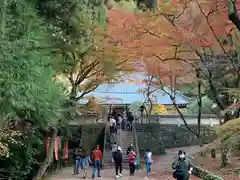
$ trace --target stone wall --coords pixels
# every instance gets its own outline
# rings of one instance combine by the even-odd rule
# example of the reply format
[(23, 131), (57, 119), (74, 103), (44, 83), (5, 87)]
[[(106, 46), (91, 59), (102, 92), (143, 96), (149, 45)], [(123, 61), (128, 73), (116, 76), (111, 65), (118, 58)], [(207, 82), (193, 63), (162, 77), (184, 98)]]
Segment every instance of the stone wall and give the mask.
[[(73, 140), (77, 140), (80, 142), (80, 146), (82, 146), (89, 154), (95, 146), (98, 144), (100, 145), (101, 149), (103, 149), (104, 138), (104, 134), (105, 124), (103, 123), (99, 123), (97, 124), (89, 124), (76, 126), (76, 125), (71, 128), (73, 130), (72, 133), (72, 138)], [(77, 129), (77, 133), (76, 131)]]
[[(138, 138), (138, 143), (141, 155), (147, 147), (151, 149), (151, 151), (155, 154), (162, 154), (164, 153), (164, 149), (169, 148), (174, 148), (188, 146), (196, 145), (200, 144), (196, 136), (189, 132), (184, 125), (179, 126), (175, 125), (165, 124), (167, 125), (155, 124), (135, 124), (136, 129)], [(215, 131), (209, 126), (203, 126), (202, 129), (202, 139), (203, 143), (208, 143), (212, 142), (215, 138)], [(188, 125), (195, 131), (196, 131), (197, 127), (196, 125)]]

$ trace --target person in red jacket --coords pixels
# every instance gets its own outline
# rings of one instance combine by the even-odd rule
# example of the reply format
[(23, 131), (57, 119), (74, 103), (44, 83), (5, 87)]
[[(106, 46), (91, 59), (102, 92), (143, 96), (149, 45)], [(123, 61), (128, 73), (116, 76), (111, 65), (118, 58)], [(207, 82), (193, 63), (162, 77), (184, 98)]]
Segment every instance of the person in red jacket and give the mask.
[(101, 177), (101, 171), (100, 173), (101, 169), (101, 166), (100, 168), (101, 164), (102, 156), (102, 150), (101, 152), (100, 147), (98, 144), (95, 149), (94, 149), (92, 153), (93, 163), (93, 170), (92, 179), (94, 179), (96, 170), (97, 168), (98, 172), (98, 177)]
[(133, 175), (135, 171), (135, 166), (134, 161), (136, 157), (136, 154), (132, 149), (128, 155), (129, 163), (130, 175)]

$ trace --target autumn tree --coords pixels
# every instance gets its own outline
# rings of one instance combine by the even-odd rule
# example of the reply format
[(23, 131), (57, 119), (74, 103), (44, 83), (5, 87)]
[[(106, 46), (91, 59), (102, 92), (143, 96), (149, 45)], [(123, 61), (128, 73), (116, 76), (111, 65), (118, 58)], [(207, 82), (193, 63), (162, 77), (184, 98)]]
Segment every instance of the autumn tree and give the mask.
[[(223, 112), (231, 103), (228, 97), (222, 98), (224, 91), (228, 88), (238, 88), (239, 68), (238, 70), (239, 63), (237, 59), (236, 46), (238, 39), (233, 26), (227, 19), (227, 5), (225, 1), (218, 0), (206, 2), (206, 1), (193, 1), (185, 1), (171, 6), (167, 5), (161, 5), (158, 12), (146, 12), (137, 14), (134, 18), (132, 15), (125, 16), (125, 26), (124, 33), (129, 32), (128, 36), (123, 36), (122, 41), (124, 44), (123, 52), (130, 52), (136, 56), (136, 59), (143, 59), (145, 63), (160, 64), (163, 70), (165, 68), (163, 62), (167, 63), (170, 67), (171, 71), (178, 66), (177, 70), (183, 68), (185, 72), (183, 78), (177, 78), (190, 80), (195, 75), (196, 68), (200, 68), (202, 76), (204, 74), (205, 83), (209, 88), (209, 95), (218, 105)], [(228, 85), (218, 78), (223, 77), (232, 79)], [(170, 60), (174, 61), (174, 66), (170, 66)], [(230, 117), (226, 114), (225, 118), (226, 122)], [(217, 20), (222, 18), (222, 22)], [(217, 61), (221, 61), (220, 65)]]
[[(118, 59), (118, 50), (115, 44), (109, 40), (107, 32), (107, 7), (105, 6), (103, 1), (90, 2), (71, 1), (69, 0), (69, 3), (64, 2), (60, 3), (56, 1), (59, 6), (54, 6), (54, 4), (48, 4), (48, 1), (44, 2), (40, 1), (39, 5), (43, 10), (43, 15), (49, 22), (49, 26), (53, 32), (53, 40), (57, 43), (55, 48), (56, 52), (60, 54), (59, 59), (56, 63), (58, 69), (58, 73), (56, 76), (58, 80), (63, 81), (67, 84), (69, 91), (69, 98), (72, 104), (80, 100), (86, 95), (97, 88), (102, 83), (108, 82), (118, 76), (120, 71), (125, 70), (127, 66), (125, 66), (128, 58)], [(59, 19), (59, 21), (55, 21), (55, 19)], [(65, 4), (69, 4), (66, 7)]]
[[(161, 4), (159, 6), (158, 11), (139, 13), (134, 15), (130, 14), (122, 13), (123, 35), (117, 26), (115, 32), (119, 33), (120, 41), (123, 45), (122, 50), (123, 53), (131, 53), (139, 61), (152, 66), (146, 71), (156, 77), (156, 85), (161, 85), (164, 90), (164, 84), (169, 84), (164, 78), (170, 80), (170, 85), (175, 89), (178, 83), (185, 83), (186, 79), (192, 81), (196, 80), (198, 88), (198, 104), (199, 108), (198, 125), (198, 132), (193, 132), (195, 135), (200, 136), (201, 105), (201, 85), (208, 91), (208, 95), (217, 105), (224, 114), (224, 123), (233, 118), (231, 113), (224, 111), (230, 107), (236, 98), (232, 98), (231, 94), (228, 90), (239, 89), (239, 55), (237, 49), (238, 39), (238, 35), (233, 25), (228, 21), (227, 10), (227, 2), (222, 0), (204, 1), (186, 0), (178, 3), (169, 5)], [(172, 99), (174, 104), (175, 99), (173, 95), (169, 93), (170, 98)], [(183, 121), (185, 116), (178, 111)], [(184, 121), (187, 128), (187, 122)]]

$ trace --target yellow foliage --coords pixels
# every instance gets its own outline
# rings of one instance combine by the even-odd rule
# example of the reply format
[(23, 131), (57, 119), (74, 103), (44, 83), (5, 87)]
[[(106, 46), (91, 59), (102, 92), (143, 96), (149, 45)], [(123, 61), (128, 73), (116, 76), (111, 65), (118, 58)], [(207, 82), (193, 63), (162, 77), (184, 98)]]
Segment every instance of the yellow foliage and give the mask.
[(22, 143), (18, 140), (15, 139), (18, 137), (20, 137), (24, 135), (21, 132), (13, 130), (7, 129), (3, 129), (1, 130), (0, 131), (0, 157), (3, 157), (8, 158), (10, 156), (9, 147), (10, 144), (17, 144), (22, 145)]
[(236, 118), (238, 119), (234, 119), (229, 121), (225, 124), (218, 127), (217, 129), (217, 133), (218, 137), (222, 140), (226, 140), (234, 136), (236, 136), (240, 135), (240, 118)]
[(153, 109), (152, 114), (167, 114), (168, 113), (164, 105), (160, 104), (156, 104), (158, 105), (154, 105)]

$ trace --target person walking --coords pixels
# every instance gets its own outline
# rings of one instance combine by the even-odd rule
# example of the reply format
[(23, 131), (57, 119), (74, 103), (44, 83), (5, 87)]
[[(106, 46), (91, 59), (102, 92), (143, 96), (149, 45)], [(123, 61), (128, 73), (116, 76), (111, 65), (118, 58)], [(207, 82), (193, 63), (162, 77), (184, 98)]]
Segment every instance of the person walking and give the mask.
[(118, 117), (118, 123), (121, 130), (122, 124), (123, 119), (121, 114), (119, 114)]
[(109, 122), (110, 124), (110, 132), (112, 132), (112, 129), (115, 124), (116, 126), (116, 121), (113, 116), (110, 116)]
[(132, 145), (131, 143), (127, 150), (127, 155), (132, 151), (134, 151), (133, 143)]
[(76, 172), (76, 164), (77, 154), (77, 150), (79, 149), (76, 149), (78, 148), (73, 149), (72, 153), (73, 151), (72, 156), (74, 161), (73, 162), (73, 173), (75, 176)]
[(85, 153), (87, 152), (83, 150), (82, 165), (84, 171), (83, 178), (86, 179), (87, 175), (87, 170), (90, 164), (92, 164), (92, 162), (90, 156)]
[(152, 167), (152, 160), (153, 162), (152, 157), (152, 151), (151, 153), (150, 149), (147, 148), (145, 152), (144, 158), (146, 169), (146, 176), (149, 177)]
[(178, 155), (178, 159), (174, 161), (172, 165), (172, 169), (174, 170), (173, 175), (174, 178), (178, 180), (189, 180), (189, 178), (192, 173), (193, 168), (191, 167), (193, 167), (191, 161), (187, 156), (186, 158), (186, 153), (184, 151), (180, 150), (179, 149)]
[(75, 169), (75, 174), (79, 174), (79, 168), (83, 169), (82, 168), (82, 155), (83, 151), (82, 147), (78, 147), (80, 148), (76, 149), (76, 154)]
[(121, 177), (122, 177), (122, 150), (120, 146), (119, 147), (118, 145), (117, 150), (114, 154), (115, 169), (116, 171), (116, 178)]
[(118, 146), (116, 142), (115, 141), (112, 145), (112, 151), (111, 149), (112, 153), (112, 162), (114, 162), (114, 158), (116, 151), (117, 153)]
[(101, 166), (102, 154), (102, 150), (101, 152), (100, 147), (98, 144), (95, 149), (94, 149), (92, 154), (93, 156), (93, 161), (94, 159), (93, 164), (93, 168), (92, 179), (94, 179), (96, 171), (97, 168), (98, 173), (98, 177), (101, 177)]
[(132, 149), (128, 155), (129, 163), (130, 175), (134, 175), (135, 169), (134, 159), (136, 158), (136, 154)]
[(111, 142), (115, 142), (116, 140), (117, 130), (117, 126), (114, 124), (112, 128), (111, 137)]
[(123, 113), (122, 129), (124, 131), (125, 131), (127, 126), (127, 115), (125, 111)]
[(128, 127), (129, 131), (132, 131), (133, 127), (133, 124), (134, 118), (131, 112), (128, 112)]
[(111, 143), (115, 141), (115, 136), (117, 133), (116, 121), (113, 117), (112, 115), (110, 118), (110, 129), (111, 139)]

